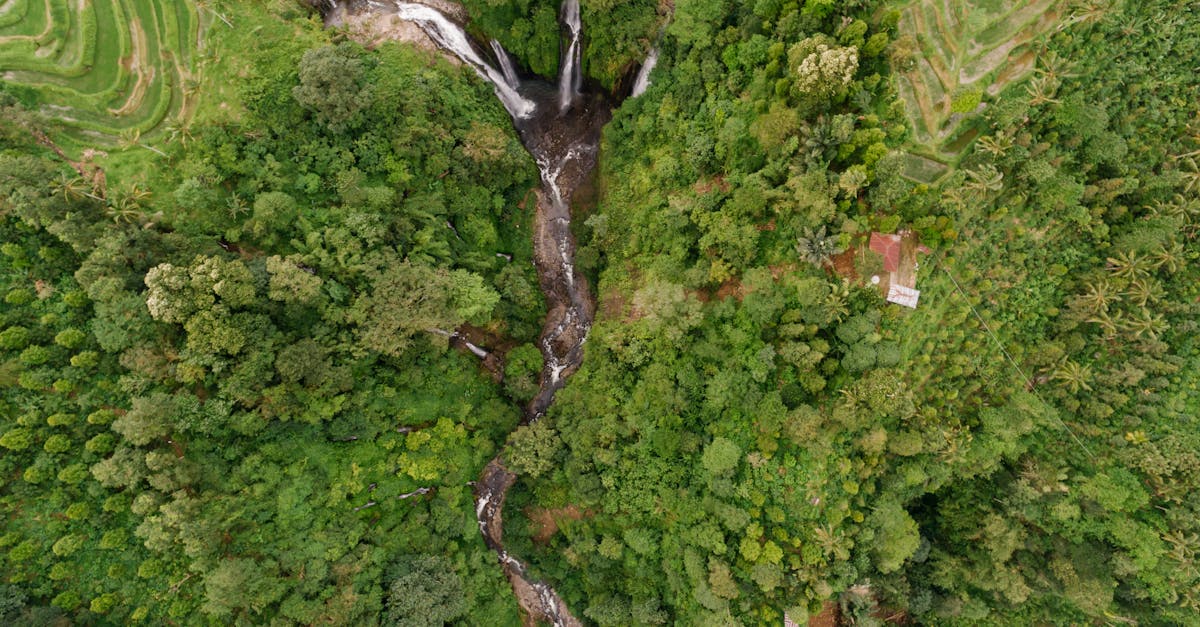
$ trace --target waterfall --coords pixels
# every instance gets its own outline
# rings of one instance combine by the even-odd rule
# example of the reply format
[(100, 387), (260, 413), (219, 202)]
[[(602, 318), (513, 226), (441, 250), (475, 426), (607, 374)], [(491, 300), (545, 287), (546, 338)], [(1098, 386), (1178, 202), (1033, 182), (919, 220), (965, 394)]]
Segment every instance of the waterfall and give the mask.
[(651, 50), (638, 73), (630, 95), (631, 98), (641, 96), (650, 85), (650, 75), (656, 66), (658, 61), (659, 51), (657, 47)]
[(438, 328), (432, 328), (426, 330), (431, 333), (446, 338), (451, 342), (458, 341), (473, 354), (482, 359), (489, 357), (490, 353), (484, 349), (472, 343), (458, 331), (452, 333)]
[[(576, 275), (574, 241), (570, 228), (570, 197), (577, 186), (594, 168), (598, 154), (600, 130), (610, 112), (603, 98), (584, 98), (580, 58), (582, 29), (579, 0), (564, 0), (561, 9), (562, 32), (565, 49), (557, 87), (532, 77), (522, 85), (506, 51), (494, 39), (490, 44), (501, 70), (484, 61), (463, 29), (435, 10), (423, 5), (400, 2), (395, 4), (399, 18), (416, 23), (437, 44), (470, 65), (480, 76), (492, 83), (495, 92), (510, 113), (521, 140), (536, 161), (542, 183), (534, 215), (534, 262), (548, 307), (539, 342), (544, 361), (538, 392), (524, 409), (527, 423), (541, 419), (558, 391), (582, 362), (583, 350), (594, 314), (594, 303), (585, 277)], [(518, 477), (504, 466), (502, 455), (497, 455), (485, 468), (475, 487), (477, 520), (486, 545), (497, 554), (521, 606), (535, 619), (548, 621), (559, 627), (582, 626), (553, 588), (531, 577), (526, 566), (503, 549), (502, 511), (506, 493)], [(433, 333), (455, 339), (480, 357), (490, 358), (485, 350), (446, 330), (430, 329)], [(556, 98), (560, 109), (559, 116), (552, 112)], [(520, 87), (536, 104), (516, 91)]]
[(520, 82), (514, 66), (510, 57), (499, 41), (492, 39), (490, 44), (500, 66), (504, 77), (507, 83), (511, 88), (516, 89), (520, 86)]
[(559, 84), (559, 99), (560, 109), (563, 113), (568, 109), (579, 93), (582, 83), (580, 61), (581, 53), (580, 46), (581, 24), (579, 0), (564, 0), (561, 11), (562, 15), (561, 19), (569, 34), (569, 42), (560, 71)]
[(477, 74), (492, 84), (494, 90), (499, 100), (513, 117), (522, 119), (530, 117), (536, 108), (534, 103), (520, 95), (513, 86), (508, 83), (505, 76), (485, 61), (474, 48), (464, 30), (441, 13), (433, 8), (419, 4), (396, 2), (396, 13), (401, 19), (415, 23), (442, 48), (452, 53), (475, 70)]

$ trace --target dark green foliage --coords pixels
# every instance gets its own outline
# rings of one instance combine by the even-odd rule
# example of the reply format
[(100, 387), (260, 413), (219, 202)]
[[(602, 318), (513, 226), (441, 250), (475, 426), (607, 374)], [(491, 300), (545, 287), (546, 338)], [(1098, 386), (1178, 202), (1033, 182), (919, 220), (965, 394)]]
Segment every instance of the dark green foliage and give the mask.
[(463, 270), (447, 271), (409, 262), (385, 258), (383, 268), (370, 274), (370, 292), (356, 302), (350, 315), (360, 324), (360, 342), (367, 349), (398, 357), (405, 353), (414, 335), (426, 334), (435, 329), (455, 328), (464, 322), (487, 320), (500, 296), (478, 276)]
[[(645, 58), (664, 23), (665, 16), (658, 14), (659, 3), (649, 0), (580, 0), (585, 35), (582, 56), (585, 74), (606, 89), (612, 90), (622, 78), (632, 79), (625, 75)], [(467, 0), (463, 3), (470, 16), (469, 28), (481, 34), (483, 39), (495, 38), (530, 72), (554, 82), (561, 54), (559, 19), (561, 0)]]
[[(471, 359), (450, 351), (430, 329), (470, 321), (529, 340), (538, 330), (540, 301), (531, 264), (526, 212), (516, 207), (537, 176), (491, 93), (466, 74), (431, 70), (426, 56), (391, 45), (374, 54), (348, 44), (302, 52), (305, 38), (266, 42), (247, 59), (270, 72), (235, 82), (249, 109), (237, 122), (197, 125), (188, 144), (177, 144), (142, 213), (155, 219), (110, 220), (94, 198), (78, 192), (66, 166), (30, 144), (1, 146), (0, 294), (7, 295), (0, 312), (0, 503), (6, 522), (2, 541), (5, 624), (55, 624), (64, 612), (78, 622), (165, 624), (192, 621), (372, 624), (384, 616), (388, 588), (398, 575), (383, 572), (395, 555), (427, 550), (452, 563), (438, 617), (516, 624), (515, 602), (478, 533), (467, 485), (517, 422), (518, 412)], [(403, 360), (385, 360), (355, 340), (363, 328), (402, 329), (388, 340), (407, 345)], [(413, 289), (373, 295), (373, 286)]]
[(539, 379), (543, 364), (542, 354), (534, 344), (524, 344), (513, 349), (506, 355), (504, 377), (504, 386), (509, 395), (519, 402), (524, 403), (529, 401), (536, 393), (538, 389)]
[(439, 555), (416, 555), (403, 557), (389, 569), (387, 575), (389, 579), (386, 607), (382, 622), (387, 625), (410, 627), (433, 627), (449, 623), (463, 615), (468, 609), (464, 596), (464, 586), (451, 561)]
[[(613, 88), (664, 34), (653, 88), (620, 106), (604, 135), (595, 201), (574, 225), (599, 310), (582, 365), (544, 418), (517, 429), (521, 406), (536, 392), (543, 361), (535, 344), (545, 311), (528, 245), (536, 171), (488, 87), (469, 72), (402, 45), (329, 44), (317, 25), (277, 8), (294, 37), (269, 30), (222, 96), (240, 100), (235, 115), (199, 117), (187, 140), (167, 143), (147, 198), (128, 169), (114, 168), (100, 191), (29, 133), (46, 122), (0, 93), (0, 515), (0, 622), (7, 624), (519, 624), (511, 590), (479, 533), (470, 483), (495, 454), (520, 475), (505, 511), (505, 547), (562, 595), (577, 617), (599, 624), (778, 624), (837, 604), (846, 620), (866, 624), (902, 610), (916, 624), (1193, 624), (1200, 603), (1199, 532), (1200, 309), (1194, 240), (1200, 232), (1195, 15), (1172, 1), (1125, 3), (1077, 16), (1038, 45), (1034, 82), (988, 97), (979, 140), (944, 182), (920, 186), (904, 177), (905, 128), (885, 58), (898, 27), (891, 2), (680, 0), (667, 24), (654, 1), (583, 0), (586, 74)], [(466, 1), (473, 30), (503, 42), (529, 71), (550, 77), (560, 61), (557, 0)], [(876, 289), (835, 274), (834, 255), (905, 226), (935, 250), (919, 258), (917, 310), (886, 305)], [(463, 322), (506, 358), (502, 385), (444, 341)], [(951, 93), (951, 108), (970, 109), (980, 92)], [(552, 517), (548, 536), (525, 515)], [(853, 254), (856, 273), (881, 270)]]
[[(344, 43), (338, 46), (329, 46), (306, 51), (301, 59), (299, 69), (299, 85), (293, 89), (293, 96), (302, 106), (313, 111), (322, 122), (335, 134), (356, 127), (360, 122), (359, 113), (371, 105), (373, 93), (371, 86), (365, 82), (364, 60), (352, 44)], [(259, 214), (259, 203), (256, 201), (255, 212)]]
[(7, 622), (15, 622), (18, 614), (25, 606), (26, 596), (19, 588), (9, 585), (0, 585), (0, 620), (4, 620)]
[(532, 424), (523, 426), (514, 431), (510, 437), (504, 452), (504, 460), (507, 466), (515, 472), (535, 478), (545, 474), (558, 466), (558, 455), (561, 451), (562, 443), (553, 427), (546, 421), (540, 420)]
[[(896, 22), (837, 3), (693, 2), (676, 6), (653, 89), (622, 107), (606, 131), (601, 175), (607, 192), (585, 225), (583, 253), (599, 280), (603, 315), (591, 333), (584, 368), (560, 395), (552, 414), (564, 444), (562, 472), (539, 476), (527, 490), (536, 505), (595, 509), (595, 516), (523, 551), (589, 619), (605, 624), (634, 623), (632, 608), (647, 599), (677, 623), (777, 623), (784, 608), (799, 616), (829, 600), (864, 622), (879, 608), (903, 608), (922, 622), (1189, 621), (1196, 583), (1176, 567), (1191, 560), (1190, 454), (1171, 462), (1196, 408), (1195, 273), (1184, 262), (1195, 219), (1194, 126), (1175, 104), (1195, 100), (1194, 83), (1181, 78), (1195, 55), (1180, 51), (1154, 70), (1138, 61), (1187, 44), (1191, 18), (1179, 13), (1160, 29), (1148, 15), (1176, 15), (1163, 4), (1110, 10), (1098, 24), (1085, 23), (1054, 35), (1038, 62), (1060, 93), (1032, 108), (1024, 84), (988, 103), (991, 128), (959, 173), (935, 189), (904, 179), (901, 160), (887, 153), (906, 138), (879, 57)], [(937, 251), (920, 260), (921, 305), (912, 313), (881, 303), (876, 291), (847, 285), (817, 268), (840, 248), (906, 225)], [(1089, 60), (1121, 39), (1119, 24), (1141, 20), (1152, 34), (1093, 68)], [(857, 46), (857, 71), (846, 81), (835, 71), (853, 66), (848, 46)], [(1147, 87), (1160, 79), (1171, 85), (1165, 94)]]

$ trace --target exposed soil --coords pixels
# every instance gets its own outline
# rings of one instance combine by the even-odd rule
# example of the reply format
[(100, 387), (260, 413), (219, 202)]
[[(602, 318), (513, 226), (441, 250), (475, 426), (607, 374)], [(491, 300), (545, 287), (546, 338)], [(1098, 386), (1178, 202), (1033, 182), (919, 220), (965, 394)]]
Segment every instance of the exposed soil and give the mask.
[(858, 280), (858, 276), (855, 267), (855, 258), (860, 252), (859, 247), (852, 247), (847, 250), (831, 258), (831, 263), (834, 273), (838, 276), (854, 281)]
[(620, 290), (611, 289), (604, 294), (600, 301), (600, 312), (603, 318), (610, 320), (622, 319), (629, 306), (628, 299)]
[(132, 49), (131, 55), (121, 62), (125, 68), (136, 76), (135, 82), (122, 106), (116, 109), (110, 108), (109, 112), (116, 116), (124, 116), (136, 110), (143, 102), (146, 90), (154, 76), (155, 71), (154, 67), (147, 67), (145, 57), (148, 46), (145, 32), (139, 19), (134, 19), (130, 25)]
[[(431, 38), (415, 24), (402, 20), (397, 15), (383, 16), (370, 13), (346, 13), (330, 23), (331, 26), (343, 28), (350, 39), (370, 49), (389, 41), (410, 43), (422, 49), (434, 52), (440, 51)], [(455, 65), (462, 65), (461, 61), (451, 55), (443, 55), (446, 60)]]
[(722, 300), (732, 297), (740, 301), (744, 298), (746, 291), (740, 280), (737, 277), (728, 279), (721, 284), (715, 295), (717, 299)]
[(918, 264), (918, 258), (917, 254), (921, 248), (918, 236), (910, 231), (902, 232), (899, 267), (891, 276), (892, 283), (915, 289)]
[(839, 627), (840, 623), (840, 612), (837, 603), (830, 601), (826, 601), (820, 613), (811, 617), (808, 622), (808, 627)]
[(576, 505), (572, 504), (564, 507), (551, 509), (532, 507), (525, 509), (525, 515), (535, 524), (535, 530), (532, 536), (535, 543), (545, 545), (558, 532), (560, 521), (571, 520), (577, 521), (592, 516), (595, 512), (582, 510)]
[(718, 175), (712, 179), (698, 181), (693, 187), (697, 194), (706, 194), (716, 189), (722, 192), (728, 192), (732, 187), (726, 182), (722, 176)]

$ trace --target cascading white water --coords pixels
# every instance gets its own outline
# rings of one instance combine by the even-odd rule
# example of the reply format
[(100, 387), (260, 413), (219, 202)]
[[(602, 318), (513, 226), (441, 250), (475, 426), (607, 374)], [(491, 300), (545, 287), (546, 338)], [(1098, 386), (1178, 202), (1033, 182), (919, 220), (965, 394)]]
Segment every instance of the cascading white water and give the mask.
[(580, 61), (581, 54), (580, 45), (580, 37), (582, 30), (579, 0), (564, 0), (562, 7), (562, 21), (569, 33), (569, 42), (560, 71), (559, 82), (559, 97), (560, 111), (565, 112), (578, 95), (582, 85)]
[[(569, 225), (569, 208), (560, 188), (559, 179), (566, 165), (585, 156), (586, 147), (572, 145), (561, 159), (551, 159), (541, 155), (535, 157), (551, 211), (558, 215), (550, 220), (561, 230), (554, 248), (560, 273), (572, 295), (571, 303), (554, 329), (543, 334), (541, 341), (545, 372), (549, 375), (551, 388), (557, 388), (562, 380), (562, 374), (570, 365), (573, 354), (581, 348), (590, 325), (582, 314), (584, 305), (575, 298), (575, 270), (568, 241)], [(583, 331), (579, 341), (561, 356), (554, 345), (562, 335), (577, 324)], [(531, 418), (536, 421), (541, 415), (539, 410)]]
[(630, 97), (637, 97), (645, 93), (650, 84), (650, 75), (658, 63), (659, 51), (657, 47), (651, 50), (639, 71), (636, 78), (631, 92)]
[(470, 40), (464, 30), (437, 10), (427, 6), (419, 4), (395, 2), (396, 12), (401, 19), (415, 23), (442, 48), (450, 52), (469, 65), (483, 78), (491, 83), (499, 100), (513, 117), (524, 119), (530, 117), (536, 109), (536, 105), (519, 94), (514, 87), (507, 82), (506, 77), (483, 59), (471, 44)]
[(510, 57), (499, 41), (492, 39), (490, 44), (497, 59), (504, 77), (508, 85), (514, 89), (519, 87), (520, 81)]
[[(532, 79), (522, 85), (507, 53), (495, 40), (490, 43), (502, 71), (498, 71), (482, 59), (463, 30), (434, 9), (418, 4), (396, 2), (399, 17), (414, 22), (438, 44), (473, 67), (489, 83), (510, 113), (520, 137), (537, 164), (543, 185), (535, 214), (534, 259), (549, 309), (539, 342), (544, 361), (538, 394), (526, 406), (526, 420), (531, 423), (541, 418), (568, 376), (580, 365), (594, 310), (586, 279), (575, 275), (573, 239), (570, 230), (569, 198), (578, 182), (594, 167), (599, 143), (599, 132), (607, 113), (601, 101), (582, 99), (581, 27), (579, 0), (564, 0), (561, 13), (565, 51), (557, 88)], [(501, 516), (505, 495), (516, 478), (498, 455), (485, 469), (475, 487), (477, 520), (487, 546), (497, 554), (515, 589), (533, 589), (536, 599), (517, 593), (520, 603), (529, 613), (560, 627), (582, 626), (552, 587), (530, 577), (524, 564), (507, 553), (502, 542)], [(536, 105), (517, 93), (519, 86), (543, 108), (542, 114), (534, 115)], [(466, 347), (482, 357), (486, 352), (467, 343)], [(556, 95), (561, 114), (551, 113)], [(449, 337), (457, 334), (434, 330)]]

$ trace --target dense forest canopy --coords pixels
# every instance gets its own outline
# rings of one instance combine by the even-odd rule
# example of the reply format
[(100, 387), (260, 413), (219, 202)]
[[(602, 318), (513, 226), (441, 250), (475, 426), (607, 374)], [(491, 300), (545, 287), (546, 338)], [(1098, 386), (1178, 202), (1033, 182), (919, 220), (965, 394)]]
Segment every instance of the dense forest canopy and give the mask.
[[(540, 419), (525, 411), (542, 386), (546, 278), (535, 269), (540, 170), (489, 83), (421, 37), (358, 38), (293, 0), (76, 3), (11, 1), (0, 6), (0, 624), (519, 625), (523, 607), (480, 531), (477, 481), (493, 457), (518, 476), (503, 505), (504, 545), (586, 625), (774, 625), (822, 616), (847, 624), (1195, 624), (1200, 611), (1200, 291), (1196, 239), (1200, 231), (1200, 12), (1188, 1), (581, 0), (584, 88), (612, 106), (594, 174), (573, 195), (574, 264), (590, 286), (596, 311), (581, 364)], [(554, 82), (563, 60), (562, 8), (557, 0), (429, 1), (456, 16), (486, 55), (493, 38), (510, 54), (520, 75)], [(917, 308), (897, 306), (871, 279), (889, 274), (871, 239), (899, 232), (912, 245)], [(646, 92), (629, 97), (651, 50), (656, 60)]]

